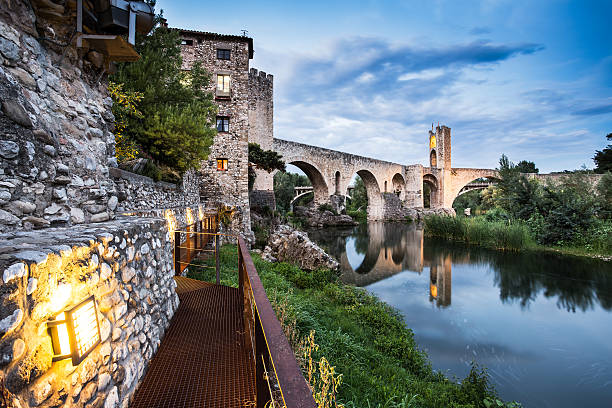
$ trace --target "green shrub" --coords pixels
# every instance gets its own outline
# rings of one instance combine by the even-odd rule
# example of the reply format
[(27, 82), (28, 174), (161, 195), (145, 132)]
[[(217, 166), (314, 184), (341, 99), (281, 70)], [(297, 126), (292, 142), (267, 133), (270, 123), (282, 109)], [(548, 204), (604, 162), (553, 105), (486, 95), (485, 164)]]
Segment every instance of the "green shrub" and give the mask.
[(330, 211), (331, 212), (335, 215), (338, 215), (336, 210), (328, 203), (323, 203), (325, 204), (321, 204), (318, 206), (318, 210), (322, 212), (326, 211)]

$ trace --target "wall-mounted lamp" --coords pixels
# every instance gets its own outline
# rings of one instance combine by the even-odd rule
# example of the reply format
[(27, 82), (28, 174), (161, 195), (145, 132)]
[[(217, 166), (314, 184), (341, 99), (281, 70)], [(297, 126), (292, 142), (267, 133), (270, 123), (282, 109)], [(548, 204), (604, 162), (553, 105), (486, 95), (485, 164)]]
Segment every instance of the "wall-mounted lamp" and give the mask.
[(96, 306), (94, 297), (93, 295), (76, 306), (61, 313), (52, 320), (48, 321), (47, 325), (49, 333), (51, 337), (54, 353), (53, 361), (56, 361), (67, 358), (72, 358), (72, 364), (76, 366), (100, 343), (101, 339)]

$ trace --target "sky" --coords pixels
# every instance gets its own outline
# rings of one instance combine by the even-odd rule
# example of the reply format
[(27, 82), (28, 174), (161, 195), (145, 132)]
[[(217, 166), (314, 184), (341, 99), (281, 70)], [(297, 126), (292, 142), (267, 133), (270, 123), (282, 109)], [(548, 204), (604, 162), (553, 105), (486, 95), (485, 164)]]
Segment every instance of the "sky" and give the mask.
[(606, 147), (605, 135), (612, 131), (612, 1), (495, 0), (466, 1), (448, 0), (410, 1), (235, 1), (227, 3), (211, 3), (192, 0), (158, 0), (157, 10), (162, 8), (170, 26), (237, 35), (244, 29), (254, 40), (254, 57), (250, 66), (274, 75), (274, 137), (301, 142), (403, 164), (428, 164), (428, 130), (439, 123), (452, 129), (452, 167), (495, 168), (503, 153), (515, 162), (522, 160), (534, 161), (541, 172), (592, 168), (594, 151)]

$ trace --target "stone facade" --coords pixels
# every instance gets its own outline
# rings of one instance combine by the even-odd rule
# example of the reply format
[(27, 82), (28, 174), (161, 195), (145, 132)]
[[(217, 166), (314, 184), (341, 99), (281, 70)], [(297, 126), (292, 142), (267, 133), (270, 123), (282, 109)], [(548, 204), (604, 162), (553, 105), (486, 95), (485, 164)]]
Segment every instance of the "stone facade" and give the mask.
[[(178, 304), (173, 277), (172, 244), (166, 221), (158, 218), (133, 218), (123, 217), (115, 221), (60, 229), (50, 228), (34, 232), (11, 233), (0, 236), (0, 269), (2, 273), (0, 325), (0, 377), (14, 407), (125, 407), (144, 373), (147, 363), (157, 349)], [(77, 366), (73, 366), (69, 358), (52, 363), (51, 339), (47, 334), (47, 321), (67, 308), (92, 295), (95, 295), (102, 342)]]
[[(247, 239), (251, 237), (248, 183), (249, 102), (250, 95), (249, 76), (249, 62), (253, 54), (253, 43), (251, 38), (186, 30), (179, 30), (183, 41), (182, 49), (183, 69), (190, 70), (194, 63), (199, 62), (211, 75), (210, 91), (215, 95), (215, 102), (218, 107), (218, 117), (229, 118), (229, 131), (218, 131), (209, 154), (209, 160), (203, 163), (200, 172), (200, 185), (201, 193), (212, 205), (223, 204), (236, 207), (237, 212), (231, 229), (234, 232), (241, 232)], [(229, 76), (229, 90), (220, 90), (218, 85), (219, 76)], [(217, 159), (227, 159), (227, 170), (218, 170)], [(218, 58), (218, 50), (229, 51), (228, 59)]]
[(3, 0), (0, 15), (0, 96), (2, 107), (0, 118), (0, 231), (22, 228), (27, 229), (108, 220), (114, 213), (114, 186), (108, 175), (109, 166), (115, 165), (114, 152), (114, 137), (111, 132), (114, 119), (105, 82), (99, 80), (102, 71), (89, 60), (97, 61), (99, 54), (92, 52), (87, 54), (72, 47), (60, 47), (55, 44), (69, 40), (74, 24), (52, 24), (36, 13), (29, 1), (15, 0), (8, 7)]

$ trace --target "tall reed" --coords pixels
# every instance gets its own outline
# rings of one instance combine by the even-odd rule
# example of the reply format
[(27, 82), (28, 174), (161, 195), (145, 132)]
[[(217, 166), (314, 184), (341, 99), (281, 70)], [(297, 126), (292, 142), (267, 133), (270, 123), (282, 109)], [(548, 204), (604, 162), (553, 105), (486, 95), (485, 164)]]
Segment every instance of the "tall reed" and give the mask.
[(453, 217), (433, 215), (425, 218), (425, 231), (426, 235), (478, 245), (490, 247), (498, 249), (515, 251), (523, 249), (533, 244), (533, 239), (528, 228), (524, 223), (515, 221), (488, 221), (481, 217), (465, 218), (467, 217)]

